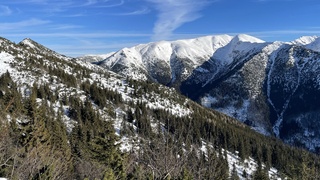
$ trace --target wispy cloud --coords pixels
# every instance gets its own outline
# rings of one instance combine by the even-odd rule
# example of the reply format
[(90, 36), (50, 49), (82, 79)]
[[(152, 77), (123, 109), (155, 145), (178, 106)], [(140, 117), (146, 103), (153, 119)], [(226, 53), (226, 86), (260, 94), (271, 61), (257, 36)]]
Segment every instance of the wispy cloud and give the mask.
[(0, 5), (0, 16), (8, 16), (12, 14), (12, 10), (7, 6)]
[(294, 0), (253, 0), (256, 2), (265, 2), (278, 1), (289, 1), (287, 2), (292, 1), (296, 1)]
[(97, 3), (97, 0), (87, 0), (87, 2), (83, 5), (85, 6), (89, 6)]
[[(121, 6), (125, 3), (124, 0), (120, 0), (116, 3), (102, 4), (103, 5), (96, 6), (94, 7), (105, 8), (109, 8), (114, 7)], [(108, 2), (107, 0), (106, 2)]]
[(0, 30), (15, 30), (23, 28), (31, 27), (47, 24), (51, 22), (49, 21), (38, 19), (28, 19), (30, 20), (26, 20), (17, 22), (4, 23), (0, 23)]
[(57, 25), (57, 26), (52, 28), (52, 29), (57, 30), (63, 30), (74, 29), (83, 28), (83, 26), (74, 25), (70, 25), (66, 24), (67, 25)]
[(250, 32), (248, 32), (248, 34), (259, 35), (271, 36), (284, 35), (301, 35), (299, 34), (313, 35), (320, 34), (320, 30), (305, 29), (297, 30), (299, 29), (295, 30), (294, 29), (290, 30), (282, 30), (266, 31)]
[(39, 4), (43, 4), (47, 3), (47, 0), (16, 0), (18, 1), (9, 2), (12, 3), (23, 3), (21, 2), (26, 3), (30, 3)]
[[(84, 8), (109, 8), (121, 6), (125, 4), (125, 0), (16, 0), (14, 1), (10, 1), (5, 3), (7, 4), (11, 4), (15, 5), (17, 4), (34, 5), (39, 7), (40, 8), (28, 9), (24, 11), (35, 12), (41, 12), (47, 15), (47, 14), (52, 15), (56, 15), (62, 12), (67, 12), (71, 10), (78, 9), (78, 10)], [(1, 6), (0, 5), (0, 10), (2, 10)]]
[(122, 13), (114, 14), (113, 15), (125, 16), (136, 15), (148, 14), (150, 11), (150, 9), (148, 8), (144, 8), (142, 9), (137, 10), (130, 12), (126, 12)]
[[(83, 38), (122, 38), (145, 37), (149, 37), (153, 34), (135, 33), (136, 32), (127, 33), (120, 33), (122, 32), (117, 33), (107, 32), (101, 33), (97, 32), (99, 33), (91, 32), (93, 33), (22, 33), (24, 34), (16, 33), (12, 33), (4, 34), (5, 37), (27, 36), (30, 37), (48, 37), (58, 38), (62, 37)], [(1, 22), (0, 25), (1, 26)]]
[(155, 5), (155, 7), (158, 12), (158, 18), (155, 24), (154, 29), (154, 35), (153, 40), (163, 40), (169, 38), (173, 31), (185, 23), (193, 21), (201, 17), (200, 11), (209, 3), (207, 0), (196, 0), (198, 1), (190, 0), (145, 0)]
[(83, 13), (79, 13), (75, 14), (64, 15), (60, 16), (63, 17), (74, 18), (87, 16), (87, 14)]
[(91, 6), (103, 3), (106, 3), (110, 1), (111, 0), (86, 0), (86, 2), (82, 4), (79, 5), (79, 3), (77, 3), (73, 6), (76, 7), (80, 7)]

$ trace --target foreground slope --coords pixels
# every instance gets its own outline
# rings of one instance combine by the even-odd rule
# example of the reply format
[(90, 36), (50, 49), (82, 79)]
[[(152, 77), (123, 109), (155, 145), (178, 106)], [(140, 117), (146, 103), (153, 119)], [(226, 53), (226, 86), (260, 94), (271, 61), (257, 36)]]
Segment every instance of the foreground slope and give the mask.
[(123, 49), (98, 64), (115, 72), (138, 79), (149, 79), (175, 88), (183, 94), (207, 107), (215, 109), (248, 124), (254, 129), (264, 134), (277, 137), (293, 145), (304, 147), (312, 151), (317, 152), (320, 146), (320, 134), (319, 130), (320, 124), (319, 114), (320, 83), (318, 74), (320, 63), (319, 50), (320, 38), (315, 36), (309, 37), (303, 37), (291, 42), (266, 42), (247, 35), (229, 36), (225, 35), (210, 36), (194, 39), (169, 42), (157, 42)]
[(289, 147), (274, 139), (267, 138), (251, 130), (246, 126), (232, 118), (212, 110), (207, 109), (180, 95), (173, 89), (154, 83), (134, 80), (108, 71), (97, 66), (64, 56), (52, 51), (29, 39), (24, 40), (17, 45), (5, 39), (0, 39), (0, 109), (0, 131), (0, 176), (12, 179), (104, 179), (145, 179), (149, 178), (158, 179), (225, 179), (238, 176), (242, 179), (257, 179), (268, 176), (308, 179), (310, 177), (319, 177), (319, 158), (315, 155), (299, 149)]

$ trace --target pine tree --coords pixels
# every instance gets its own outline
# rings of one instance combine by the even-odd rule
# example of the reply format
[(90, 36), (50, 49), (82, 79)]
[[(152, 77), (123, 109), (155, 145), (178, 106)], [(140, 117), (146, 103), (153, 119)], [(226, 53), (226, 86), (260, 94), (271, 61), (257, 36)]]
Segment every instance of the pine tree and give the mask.
[(242, 173), (242, 177), (247, 178), (248, 176), (248, 175), (245, 169), (244, 169)]
[(29, 117), (31, 119), (28, 123), (23, 126), (22, 131), (24, 135), (23, 140), (20, 145), (21, 145), (23, 151), (21, 152), (25, 158), (24, 160), (20, 160), (17, 162), (18, 166), (14, 178), (23, 179), (54, 179), (59, 178), (63, 179), (71, 176), (71, 154), (70, 149), (67, 143), (66, 131), (62, 128), (63, 125), (58, 125), (59, 121), (56, 121), (48, 116), (47, 115), (49, 111), (44, 103), (38, 107), (32, 107), (32, 112)]
[(253, 177), (254, 180), (269, 180), (269, 177), (267, 171), (264, 169), (262, 169), (261, 164), (259, 164), (257, 170), (254, 172)]
[(112, 169), (111, 168), (107, 168), (107, 169), (104, 175), (103, 180), (113, 180), (117, 178), (115, 176)]
[(240, 180), (240, 178), (239, 178), (235, 164), (233, 164), (233, 168), (231, 174), (230, 180)]
[(178, 179), (183, 180), (193, 180), (193, 177), (188, 170), (184, 168), (182, 172), (181, 177)]

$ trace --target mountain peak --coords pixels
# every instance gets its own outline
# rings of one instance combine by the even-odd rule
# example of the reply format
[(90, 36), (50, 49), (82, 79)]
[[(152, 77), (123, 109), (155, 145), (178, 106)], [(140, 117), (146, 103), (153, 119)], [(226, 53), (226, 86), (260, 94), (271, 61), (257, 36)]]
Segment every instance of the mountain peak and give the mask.
[(5, 38), (1, 37), (0, 38), (0, 46), (9, 46), (9, 44), (15, 44), (15, 43)]
[(245, 42), (256, 43), (262, 43), (266, 42), (262, 40), (252, 36), (245, 34), (239, 34), (235, 36), (234, 37), (233, 39), (237, 41)]
[(320, 37), (318, 36), (303, 36), (291, 42), (292, 44), (300, 46), (304, 46), (305, 48), (310, 49), (314, 51), (320, 52)]
[(30, 41), (35, 42), (30, 38), (25, 38), (21, 41)]
[(18, 44), (22, 45), (26, 45), (32, 48), (35, 48), (36, 47), (38, 43), (33, 40), (29, 38), (26, 38), (24, 39)]
[(37, 42), (29, 38), (26, 38), (22, 40), (19, 44), (19, 45), (24, 46), (27, 48), (25, 49), (30, 49), (30, 48), (37, 52), (41, 52), (45, 54), (49, 54), (60, 58), (64, 58), (71, 59), (70, 57), (65, 57), (67, 56), (58, 53), (52, 50)]
[(318, 38), (320, 37), (317, 36), (301, 36), (301, 37), (291, 42), (294, 44), (299, 45), (307, 45), (313, 42)]

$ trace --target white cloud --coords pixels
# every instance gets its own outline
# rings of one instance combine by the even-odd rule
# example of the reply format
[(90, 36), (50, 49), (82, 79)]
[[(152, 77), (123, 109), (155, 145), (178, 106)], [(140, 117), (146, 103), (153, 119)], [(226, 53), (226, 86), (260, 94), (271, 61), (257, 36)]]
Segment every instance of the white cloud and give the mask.
[(0, 5), (0, 16), (8, 16), (12, 14), (12, 10), (7, 6)]
[(145, 0), (152, 3), (156, 6), (155, 7), (158, 12), (158, 18), (155, 24), (154, 29), (154, 35), (153, 40), (163, 40), (169, 38), (173, 32), (175, 30), (179, 27), (184, 24), (195, 20), (201, 17), (201, 14), (198, 12), (201, 10), (208, 4), (208, 0), (196, 0), (198, 1), (192, 0)]

